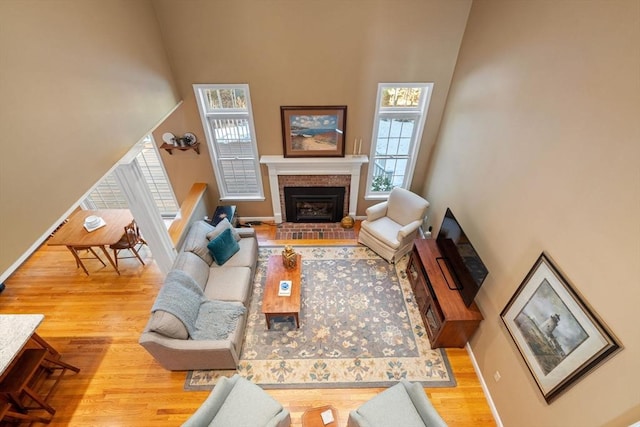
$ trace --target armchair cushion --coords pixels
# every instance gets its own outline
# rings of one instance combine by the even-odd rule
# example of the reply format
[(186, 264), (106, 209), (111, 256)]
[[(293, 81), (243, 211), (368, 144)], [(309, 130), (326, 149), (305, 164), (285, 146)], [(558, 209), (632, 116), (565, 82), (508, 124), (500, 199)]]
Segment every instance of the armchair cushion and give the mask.
[(376, 238), (389, 247), (396, 249), (400, 246), (400, 242), (398, 239), (398, 233), (401, 227), (388, 217), (382, 217), (375, 221), (371, 222), (367, 222), (364, 226), (369, 233), (373, 234)]

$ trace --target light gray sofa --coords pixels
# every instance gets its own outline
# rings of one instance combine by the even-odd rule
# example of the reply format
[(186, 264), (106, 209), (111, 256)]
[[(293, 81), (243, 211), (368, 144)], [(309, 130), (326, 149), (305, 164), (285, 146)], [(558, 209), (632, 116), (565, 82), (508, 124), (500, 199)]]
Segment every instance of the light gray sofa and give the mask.
[(259, 387), (253, 383), (236, 374), (231, 379), (221, 377), (211, 393), (205, 401), (191, 417), (184, 423), (182, 427), (199, 427), (203, 426), (220, 427), (227, 427), (231, 426), (238, 427), (286, 427), (290, 426), (291, 421), (289, 412), (279, 403)]
[(430, 402), (422, 387), (419, 383), (412, 383), (403, 379), (398, 383), (379, 394), (350, 413), (347, 427), (383, 427), (392, 426), (415, 427), (447, 427), (447, 425)]
[[(188, 231), (182, 247), (172, 267), (172, 271), (178, 270), (185, 273), (201, 288), (204, 298), (213, 301), (222, 301), (248, 308), (253, 285), (253, 281), (258, 255), (258, 245), (254, 230), (249, 228), (232, 229), (240, 250), (220, 266), (216, 263), (208, 250), (209, 238), (225, 228), (232, 228), (226, 220), (214, 227), (201, 220), (192, 223)], [(186, 324), (169, 311), (155, 310), (152, 314), (138, 342), (165, 368), (171, 370), (218, 369), (236, 369), (243, 341), (247, 314), (246, 310), (238, 320), (234, 328), (225, 339), (191, 339)], [(171, 275), (171, 271), (162, 287), (166, 287)]]

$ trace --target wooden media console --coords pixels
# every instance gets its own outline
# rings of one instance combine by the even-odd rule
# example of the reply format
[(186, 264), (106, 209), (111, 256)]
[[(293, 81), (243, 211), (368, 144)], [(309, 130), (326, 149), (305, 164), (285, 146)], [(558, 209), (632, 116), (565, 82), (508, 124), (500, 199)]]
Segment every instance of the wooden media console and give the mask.
[(452, 347), (462, 348), (476, 331), (483, 317), (474, 301), (468, 308), (464, 303), (458, 291), (450, 289), (447, 282), (455, 287), (455, 282), (442, 257), (434, 239), (416, 239), (407, 267), (407, 274), (429, 338), (431, 348)]

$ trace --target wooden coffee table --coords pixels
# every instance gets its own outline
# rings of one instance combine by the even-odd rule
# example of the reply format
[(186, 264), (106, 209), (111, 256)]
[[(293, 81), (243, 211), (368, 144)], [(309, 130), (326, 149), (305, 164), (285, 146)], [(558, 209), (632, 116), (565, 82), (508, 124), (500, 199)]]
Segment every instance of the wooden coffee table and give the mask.
[[(296, 328), (299, 328), (299, 315), (301, 304), (301, 255), (297, 253), (297, 260), (295, 268), (291, 269), (287, 269), (284, 267), (281, 255), (276, 255), (270, 256), (267, 269), (266, 281), (263, 298), (262, 311), (265, 315), (265, 319), (267, 324), (267, 328), (271, 329), (271, 319), (275, 317), (293, 316), (295, 320)], [(291, 296), (278, 296), (280, 280), (291, 280)]]
[[(302, 427), (337, 427), (337, 414), (335, 409), (331, 406), (324, 406), (322, 407), (310, 409), (305, 412), (302, 417)], [(332, 413), (334, 420), (335, 421), (328, 424), (324, 424), (320, 414), (329, 409)]]

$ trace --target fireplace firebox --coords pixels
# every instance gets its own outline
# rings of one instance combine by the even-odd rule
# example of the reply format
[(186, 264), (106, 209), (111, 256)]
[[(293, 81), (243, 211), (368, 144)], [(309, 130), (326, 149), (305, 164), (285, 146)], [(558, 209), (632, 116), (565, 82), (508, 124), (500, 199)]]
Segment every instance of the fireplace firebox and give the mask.
[(286, 220), (290, 222), (304, 223), (309, 222), (340, 222), (344, 214), (344, 205), (345, 187), (285, 187), (284, 189)]

